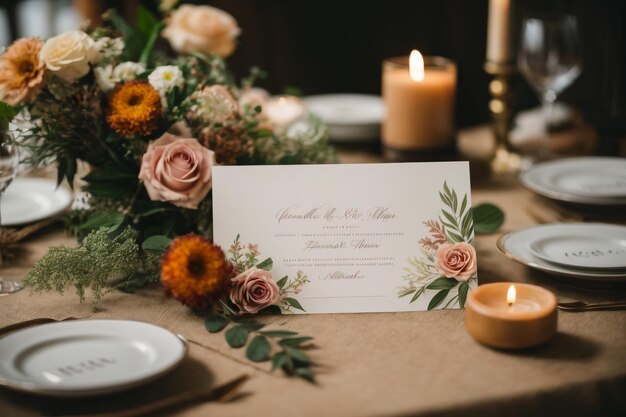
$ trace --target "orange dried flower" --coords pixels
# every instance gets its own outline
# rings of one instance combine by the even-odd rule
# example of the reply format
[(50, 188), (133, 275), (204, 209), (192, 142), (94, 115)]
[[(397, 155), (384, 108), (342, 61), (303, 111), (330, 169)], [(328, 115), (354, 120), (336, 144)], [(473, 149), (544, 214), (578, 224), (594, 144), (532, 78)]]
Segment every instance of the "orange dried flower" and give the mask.
[(44, 80), (45, 70), (45, 63), (39, 57), (39, 53), (44, 43), (39, 39), (34, 37), (20, 39), (16, 41), (6, 49), (6, 51), (0, 55), (0, 99), (13, 106), (18, 105), (24, 102), (32, 101), (37, 95), (41, 89)]
[(147, 135), (156, 129), (158, 119), (162, 110), (161, 100), (158, 92), (146, 81), (137, 80), (128, 82), (117, 87), (113, 93), (110, 100), (110, 109), (107, 119), (110, 127), (116, 132), (123, 136)]
[(164, 254), (161, 270), (161, 282), (165, 289), (166, 293), (189, 307), (199, 310), (206, 309), (213, 302), (226, 293), (229, 287), (232, 270), (232, 265), (227, 260), (221, 248), (213, 244), (203, 237), (193, 234), (188, 234), (174, 239)]

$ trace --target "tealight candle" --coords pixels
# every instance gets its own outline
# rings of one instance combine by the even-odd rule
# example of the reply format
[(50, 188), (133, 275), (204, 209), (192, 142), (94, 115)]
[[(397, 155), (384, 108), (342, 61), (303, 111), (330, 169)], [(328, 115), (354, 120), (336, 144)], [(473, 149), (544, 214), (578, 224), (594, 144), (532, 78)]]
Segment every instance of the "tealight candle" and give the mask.
[(411, 154), (429, 152), (436, 150), (447, 150), (454, 145), (455, 134), (454, 123), (454, 107), (456, 87), (456, 65), (448, 59), (439, 57), (424, 57), (415, 49), (409, 57), (399, 57), (387, 59), (383, 64), (382, 93), (387, 111), (383, 122), (381, 134), (386, 156), (392, 159), (411, 159)]
[(287, 129), (290, 125), (303, 116), (305, 109), (303, 102), (298, 98), (294, 96), (280, 96), (271, 98), (265, 105), (264, 111), (270, 121), (279, 129)]
[(482, 285), (470, 292), (466, 304), (466, 328), (470, 335), (479, 342), (492, 347), (506, 349), (518, 349), (527, 348), (543, 344), (550, 340), (555, 334), (557, 329), (557, 300), (554, 294), (549, 291), (538, 286), (526, 284), (492, 283)]

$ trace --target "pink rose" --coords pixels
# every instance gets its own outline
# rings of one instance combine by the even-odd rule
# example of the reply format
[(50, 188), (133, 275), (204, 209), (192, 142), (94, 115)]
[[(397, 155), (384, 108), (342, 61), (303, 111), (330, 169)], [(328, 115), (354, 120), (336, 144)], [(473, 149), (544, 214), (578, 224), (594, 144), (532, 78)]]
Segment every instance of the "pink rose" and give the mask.
[(143, 156), (139, 179), (143, 181), (150, 198), (154, 201), (168, 201), (177, 206), (192, 209), (197, 209), (198, 205), (212, 188), (212, 167), (216, 164), (214, 152), (201, 145), (195, 138), (182, 138), (166, 133), (150, 145)]
[(445, 243), (439, 246), (436, 255), (436, 266), (440, 274), (448, 278), (454, 278), (458, 281), (466, 281), (474, 275), (477, 271), (476, 253), (474, 247), (467, 243), (463, 242), (453, 244)]
[(244, 313), (254, 314), (261, 310), (280, 301), (280, 291), (277, 285), (272, 278), (271, 272), (255, 268), (251, 268), (232, 279), (232, 285), (230, 293), (230, 300)]

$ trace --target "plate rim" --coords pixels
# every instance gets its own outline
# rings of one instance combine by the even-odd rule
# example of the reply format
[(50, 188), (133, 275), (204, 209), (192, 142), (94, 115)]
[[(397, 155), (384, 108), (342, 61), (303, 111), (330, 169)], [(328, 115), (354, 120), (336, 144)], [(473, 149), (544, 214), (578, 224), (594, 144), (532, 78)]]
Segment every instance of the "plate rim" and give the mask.
[[(546, 225), (535, 225), (501, 235), (496, 242), (496, 247), (499, 252), (506, 257), (514, 261), (523, 265), (549, 274), (587, 281), (600, 281), (607, 282), (626, 281), (626, 273), (622, 274), (615, 274), (614, 276), (599, 274), (593, 274), (583, 271), (575, 271), (565, 272), (553, 269), (553, 267), (538, 264), (534, 261), (521, 258), (511, 253), (505, 246), (505, 240), (514, 234), (531, 229), (541, 227)], [(580, 223), (583, 224), (590, 224), (616, 226), (608, 223)], [(568, 223), (548, 223), (548, 225), (562, 225)], [(581, 275), (577, 272), (581, 272), (586, 275)]]
[[(563, 262), (549, 258), (549, 257), (538, 252), (537, 250), (533, 249), (533, 245), (539, 241), (535, 241), (527, 245), (529, 251), (535, 256), (547, 262), (563, 267), (571, 267), (572, 265), (567, 264)], [(596, 266), (574, 265), (574, 267), (584, 269), (584, 271), (608, 271), (606, 272), (615, 271), (624, 271), (626, 274), (626, 263), (621, 266), (614, 266), (608, 267)], [(626, 239), (623, 240), (626, 241)]]
[(373, 103), (375, 101), (380, 105), (381, 113), (380, 118), (369, 118), (368, 120), (344, 122), (334, 120), (332, 121), (323, 121), (330, 126), (332, 125), (344, 127), (353, 126), (360, 126), (375, 127), (380, 125), (384, 119), (385, 111), (385, 105), (382, 96), (371, 94), (347, 93), (332, 93), (328, 94), (316, 94), (302, 97), (303, 101), (307, 107), (308, 111), (315, 114), (323, 120), (324, 118), (310, 109), (309, 105), (309, 101), (312, 100), (326, 99), (331, 98), (344, 97), (348, 96), (358, 100), (359, 98), (369, 100)]
[(626, 206), (626, 197), (598, 197), (582, 196), (559, 191), (544, 187), (529, 180), (529, 176), (541, 169), (546, 169), (546, 164), (563, 164), (572, 163), (576, 161), (585, 162), (581, 160), (608, 160), (617, 161), (624, 158), (612, 157), (595, 157), (578, 157), (566, 158), (558, 160), (545, 162), (534, 166), (520, 174), (520, 179), (523, 186), (532, 192), (550, 199), (572, 203), (584, 204), (596, 206)]
[(176, 367), (187, 357), (189, 349), (189, 344), (187, 339), (179, 333), (175, 333), (165, 328), (152, 323), (135, 320), (117, 319), (79, 319), (68, 321), (59, 321), (32, 326), (15, 330), (1, 336), (0, 341), (9, 336), (28, 331), (43, 326), (61, 324), (70, 324), (90, 322), (121, 322), (132, 323), (160, 329), (168, 333), (181, 343), (182, 349), (180, 355), (169, 364), (160, 370), (147, 376), (138, 378), (119, 384), (112, 384), (105, 386), (86, 389), (58, 389), (47, 387), (42, 387), (36, 383), (30, 382), (16, 382), (0, 374), (0, 386), (6, 387), (16, 391), (39, 395), (57, 397), (84, 397), (109, 394), (122, 391), (142, 385), (155, 380), (168, 373)]
[[(18, 221), (5, 222), (5, 216), (2, 216), (2, 222), (1, 227), (6, 227), (19, 226), (51, 218), (65, 211), (71, 206), (74, 199), (73, 193), (64, 185), (60, 185), (54, 189), (54, 195), (58, 192), (62, 194), (67, 200), (65, 204), (52, 211), (48, 214), (31, 217), (27, 219)], [(32, 177), (16, 177), (9, 186), (9, 187), (17, 182), (26, 182), (43, 184), (44, 183), (56, 185), (56, 181), (48, 178)], [(6, 189), (5, 194), (6, 196)]]

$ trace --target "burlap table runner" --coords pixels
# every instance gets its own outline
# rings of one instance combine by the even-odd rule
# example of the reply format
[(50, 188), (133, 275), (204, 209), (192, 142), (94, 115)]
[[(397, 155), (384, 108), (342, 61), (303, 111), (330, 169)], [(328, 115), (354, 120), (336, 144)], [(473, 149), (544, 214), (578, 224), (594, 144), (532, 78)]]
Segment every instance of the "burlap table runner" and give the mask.
[[(49, 400), (0, 390), (0, 415), (9, 417), (25, 415), (67, 415), (99, 409), (117, 409), (182, 389), (191, 384), (214, 384), (248, 372), (253, 376), (244, 387), (246, 395), (229, 404), (207, 403), (179, 410), (175, 416), (331, 416), (340, 417), (478, 415), (486, 416), (623, 415), (626, 410), (626, 311), (604, 311), (580, 313), (559, 313), (559, 335), (547, 345), (533, 350), (511, 353), (489, 349), (474, 342), (464, 329), (464, 312), (459, 310), (408, 313), (313, 315), (266, 318), (274, 326), (315, 336), (315, 348), (309, 353), (319, 365), (316, 385), (269, 372), (267, 365), (254, 365), (244, 359), (244, 352), (228, 348), (221, 334), (208, 334), (199, 318), (173, 300), (166, 299), (158, 288), (147, 288), (133, 295), (114, 293), (106, 297), (101, 311), (92, 312), (89, 305), (78, 305), (76, 295), (30, 295), (27, 291), (0, 298), (0, 326), (38, 317), (80, 317), (142, 320), (163, 326), (192, 340), (190, 358), (174, 373), (145, 387), (123, 394), (97, 400), (92, 404), (74, 400)], [(505, 258), (495, 250), (496, 235), (477, 237), (480, 283), (504, 280), (536, 283), (551, 289), (561, 298), (595, 301), (626, 297), (623, 287), (580, 287), (528, 269)], [(502, 233), (534, 224), (525, 207), (534, 204), (536, 198), (515, 184), (476, 185), (473, 190), (473, 204), (488, 201), (501, 205), (507, 215)], [(59, 230), (52, 228), (28, 239), (26, 255), (0, 271), (4, 275), (22, 276), (51, 244), (74, 243)]]

